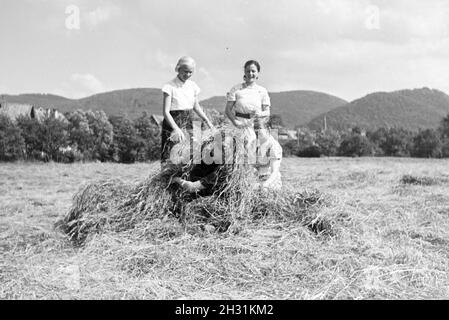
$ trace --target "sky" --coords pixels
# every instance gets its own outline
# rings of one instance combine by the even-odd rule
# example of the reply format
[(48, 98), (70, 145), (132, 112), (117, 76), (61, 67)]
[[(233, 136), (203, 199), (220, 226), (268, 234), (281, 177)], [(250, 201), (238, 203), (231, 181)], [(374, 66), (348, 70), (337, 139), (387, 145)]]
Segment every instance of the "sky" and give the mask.
[(442, 0), (182, 0), (151, 1), (147, 0), (2, 0), (0, 14), (0, 93), (8, 94), (31, 93), (50, 93), (72, 98), (79, 98), (102, 92), (130, 88), (161, 88), (164, 83), (175, 77), (174, 67), (181, 56), (191, 55), (198, 65), (192, 78), (201, 88), (200, 100), (217, 95), (224, 95), (234, 85), (242, 81), (244, 62), (250, 59), (259, 60), (261, 67), (259, 83), (271, 92), (295, 90), (312, 90), (328, 93), (350, 101), (377, 91), (391, 91), (409, 88), (431, 87), (449, 93), (449, 1)]

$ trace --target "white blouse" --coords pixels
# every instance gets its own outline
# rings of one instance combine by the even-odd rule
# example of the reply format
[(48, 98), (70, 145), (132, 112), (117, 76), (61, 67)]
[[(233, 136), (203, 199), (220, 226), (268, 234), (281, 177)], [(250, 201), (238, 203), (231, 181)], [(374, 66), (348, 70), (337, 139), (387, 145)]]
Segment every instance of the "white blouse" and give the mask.
[(270, 99), (267, 91), (264, 87), (257, 85), (247, 87), (245, 83), (240, 83), (232, 88), (227, 95), (227, 101), (235, 101), (235, 111), (241, 113), (248, 113), (256, 111), (262, 111), (262, 105), (271, 105)]
[(196, 84), (196, 83), (190, 80), (183, 82), (177, 77), (176, 77), (162, 87), (162, 92), (168, 94), (171, 98), (171, 107), (170, 111), (187, 110), (193, 109), (196, 97), (200, 92), (200, 88)]

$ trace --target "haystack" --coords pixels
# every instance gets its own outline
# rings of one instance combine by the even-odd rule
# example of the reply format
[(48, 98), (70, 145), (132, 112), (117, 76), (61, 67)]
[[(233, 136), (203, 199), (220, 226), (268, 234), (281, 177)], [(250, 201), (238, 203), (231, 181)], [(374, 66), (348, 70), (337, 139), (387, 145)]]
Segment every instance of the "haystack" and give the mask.
[[(102, 181), (83, 187), (74, 197), (72, 207), (65, 217), (55, 225), (62, 231), (76, 244), (83, 244), (90, 235), (101, 232), (120, 232), (130, 230), (143, 236), (157, 236), (156, 229), (160, 227), (162, 221), (170, 221), (169, 226), (172, 230), (173, 235), (178, 235), (180, 230), (191, 233), (202, 233), (205, 229), (228, 234), (236, 233), (248, 226), (256, 224), (262, 220), (285, 221), (293, 221), (305, 226), (316, 233), (331, 232), (332, 226), (318, 214), (321, 207), (328, 203), (320, 192), (301, 192), (285, 189), (279, 192), (259, 190), (253, 187), (255, 181), (254, 168), (249, 165), (223, 165), (213, 192), (206, 196), (188, 193), (171, 183), (174, 177), (187, 177), (194, 166), (191, 162), (183, 165), (174, 165), (161, 172), (154, 172), (144, 181), (136, 185), (129, 185), (117, 180)], [(166, 224), (164, 235), (170, 234)]]

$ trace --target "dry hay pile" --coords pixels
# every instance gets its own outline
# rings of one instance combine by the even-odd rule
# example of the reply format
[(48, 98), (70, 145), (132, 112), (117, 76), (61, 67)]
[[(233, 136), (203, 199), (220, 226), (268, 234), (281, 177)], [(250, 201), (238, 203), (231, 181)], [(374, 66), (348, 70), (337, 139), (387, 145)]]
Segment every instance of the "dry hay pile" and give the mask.
[(186, 165), (175, 165), (164, 171), (153, 174), (144, 181), (136, 185), (129, 185), (117, 180), (102, 181), (85, 186), (74, 197), (72, 207), (65, 217), (56, 223), (57, 228), (67, 234), (72, 242), (79, 245), (84, 244), (89, 236), (102, 232), (118, 232), (132, 230), (133, 234), (152, 239), (170, 239), (186, 232), (195, 234), (204, 232), (237, 233), (249, 225), (264, 221), (286, 222), (291, 221), (305, 226), (317, 234), (333, 234), (332, 224), (319, 214), (320, 209), (329, 202), (317, 191), (298, 192), (286, 189), (278, 192), (253, 188), (256, 177), (252, 166), (244, 165), (225, 165), (219, 170), (224, 170), (223, 179), (212, 195), (202, 196), (187, 193), (171, 183), (173, 177), (186, 177), (194, 166), (191, 162)]
[(407, 175), (403, 175), (400, 181), (401, 184), (406, 185), (417, 185), (428, 186), (435, 185), (439, 183), (438, 179), (432, 177), (420, 176)]

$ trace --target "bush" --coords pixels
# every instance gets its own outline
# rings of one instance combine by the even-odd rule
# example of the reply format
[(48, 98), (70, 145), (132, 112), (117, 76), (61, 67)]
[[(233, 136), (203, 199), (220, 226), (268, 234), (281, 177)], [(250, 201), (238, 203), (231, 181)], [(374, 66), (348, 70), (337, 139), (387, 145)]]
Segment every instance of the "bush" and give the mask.
[(439, 134), (441, 138), (441, 156), (445, 158), (449, 158), (449, 113), (441, 122), (441, 123), (438, 129)]
[(295, 151), (295, 155), (299, 156), (310, 157), (320, 157), (320, 150), (316, 143), (316, 132), (310, 130), (306, 128), (298, 130), (297, 148)]
[(69, 144), (68, 135), (68, 123), (58, 119), (51, 117), (46, 117), (40, 124), (38, 133), (38, 137), (42, 143), (42, 150), (46, 156), (45, 160), (60, 161), (61, 152), (60, 151), (61, 148), (67, 148)]
[(338, 155), (343, 156), (349, 156), (353, 157), (358, 156), (370, 156), (374, 155), (374, 145), (367, 137), (360, 134), (356, 131), (349, 134), (344, 137), (338, 149)]
[(24, 140), (25, 148), (25, 155), (27, 159), (36, 159), (41, 160), (43, 152), (43, 143), (41, 139), (40, 140), (41, 124), (37, 120), (26, 116), (21, 116), (17, 118), (17, 125), (21, 130), (21, 134)]
[(109, 120), (113, 127), (113, 142), (110, 147), (109, 156), (111, 156), (115, 161), (125, 163), (134, 163), (137, 159), (137, 151), (140, 145), (140, 141), (133, 123), (127, 116), (119, 115), (121, 116), (111, 116)]
[(441, 156), (445, 158), (449, 158), (449, 138), (444, 138), (441, 142)]
[(72, 147), (68, 146), (70, 147), (58, 149), (58, 153), (57, 158), (59, 162), (67, 163), (71, 163), (86, 160), (85, 154), (84, 154), (75, 147)]
[(19, 159), (23, 157), (25, 149), (25, 143), (23, 137), (22, 137), (20, 128), (15, 125), (7, 116), (0, 115), (0, 161), (11, 161)]
[(437, 157), (441, 157), (441, 150), (442, 144), (440, 139), (436, 131), (431, 129), (427, 129), (425, 130), (420, 130), (418, 134), (413, 138), (412, 156), (424, 158)]
[(136, 132), (138, 139), (137, 161), (156, 160), (160, 158), (161, 141), (160, 134), (160, 128), (152, 121), (150, 116), (145, 112), (142, 116), (134, 121), (134, 125), (136, 129)]
[(439, 130), (441, 135), (443, 139), (449, 138), (449, 113), (441, 122), (440, 127), (439, 125)]
[(367, 135), (372, 142), (377, 146), (380, 152), (380, 155), (391, 156), (409, 156), (413, 137), (413, 133), (407, 130), (400, 128), (391, 128), (389, 129), (381, 128), (373, 132), (369, 132)]
[(281, 140), (283, 141), (279, 141), (283, 150), (283, 156), (286, 157), (297, 156), (299, 152), (298, 143), (296, 140)]
[[(93, 131), (90, 129), (87, 117), (85, 111), (81, 110), (75, 110), (77, 111), (70, 112), (66, 114), (66, 117), (69, 122), (68, 127), (68, 137), (69, 143), (74, 149), (75, 147), (80, 154), (81, 152), (81, 159), (91, 160), (94, 159), (94, 138)], [(71, 151), (71, 158), (75, 159), (75, 153)]]
[(319, 146), (315, 145), (313, 145), (300, 150), (296, 153), (299, 157), (314, 158), (320, 157), (321, 155), (321, 150)]
[(113, 149), (113, 145), (114, 129), (112, 124), (104, 111), (96, 111), (94, 112), (90, 110), (86, 112), (86, 117), (88, 121), (89, 128), (92, 132), (93, 136), (93, 158), (99, 160), (103, 162), (113, 160), (113, 156), (110, 152), (111, 149)]
[(388, 133), (388, 129), (382, 127), (374, 131), (368, 131), (366, 134), (367, 138), (371, 141), (374, 146), (374, 154), (378, 156), (384, 156), (385, 154), (384, 150), (380, 147), (385, 143)]
[(317, 133), (315, 142), (319, 149), (319, 151), (321, 155), (330, 156), (336, 156), (338, 153), (338, 148), (340, 144), (341, 137), (339, 133), (337, 131), (331, 130), (327, 130), (322, 132)]

